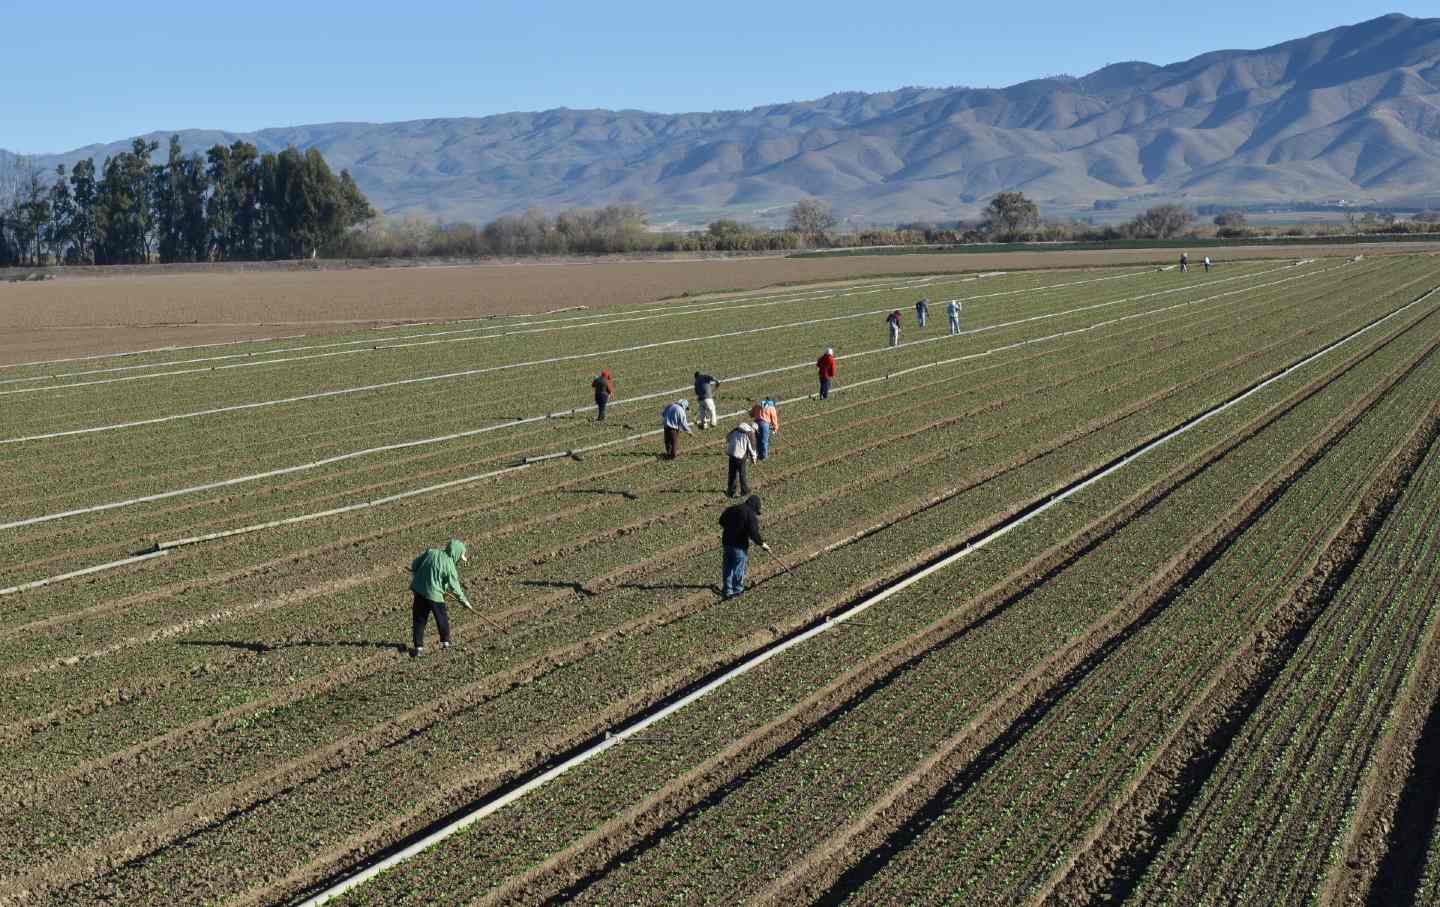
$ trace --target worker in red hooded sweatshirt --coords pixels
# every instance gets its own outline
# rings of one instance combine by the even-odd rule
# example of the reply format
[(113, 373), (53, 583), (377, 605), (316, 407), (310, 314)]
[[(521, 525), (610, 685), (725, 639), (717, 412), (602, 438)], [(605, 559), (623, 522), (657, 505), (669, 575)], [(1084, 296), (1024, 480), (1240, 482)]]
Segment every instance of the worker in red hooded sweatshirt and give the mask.
[(828, 399), (831, 384), (836, 375), (836, 359), (833, 348), (827, 348), (817, 362), (817, 366), (819, 381), (819, 399)]
[(603, 370), (592, 382), (592, 387), (594, 391), (594, 398), (597, 409), (597, 421), (604, 421), (609, 397), (613, 394), (613, 381), (608, 370)]

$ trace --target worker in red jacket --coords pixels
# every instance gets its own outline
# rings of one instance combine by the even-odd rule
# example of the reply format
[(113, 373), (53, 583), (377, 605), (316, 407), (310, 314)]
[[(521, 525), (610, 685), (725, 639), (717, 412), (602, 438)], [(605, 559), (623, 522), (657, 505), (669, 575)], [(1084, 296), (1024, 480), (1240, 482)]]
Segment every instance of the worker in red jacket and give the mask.
[(832, 348), (827, 348), (817, 362), (817, 366), (819, 381), (819, 393), (820, 399), (828, 399), (831, 383), (836, 375), (836, 358)]

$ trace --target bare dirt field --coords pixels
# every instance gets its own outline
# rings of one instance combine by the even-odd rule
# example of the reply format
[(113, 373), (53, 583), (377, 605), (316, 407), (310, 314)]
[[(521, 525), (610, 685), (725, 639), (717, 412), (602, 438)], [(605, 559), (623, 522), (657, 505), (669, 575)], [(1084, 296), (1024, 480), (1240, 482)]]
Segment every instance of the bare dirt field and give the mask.
[[(729, 290), (749, 290), (786, 283), (820, 282), (883, 274), (918, 274), (1116, 265), (1172, 261), (1175, 249), (971, 254), (928, 254), (797, 259), (781, 258), (633, 260), (497, 263), (388, 268), (237, 269), (201, 266), (152, 273), (136, 268), (72, 271), (53, 281), (0, 283), (0, 364), (150, 347), (333, 332), (368, 325), (542, 311), (580, 305), (596, 308)], [(1354, 254), (1360, 248), (1367, 255), (1440, 251), (1440, 243), (1231, 247), (1214, 253), (1219, 260)]]

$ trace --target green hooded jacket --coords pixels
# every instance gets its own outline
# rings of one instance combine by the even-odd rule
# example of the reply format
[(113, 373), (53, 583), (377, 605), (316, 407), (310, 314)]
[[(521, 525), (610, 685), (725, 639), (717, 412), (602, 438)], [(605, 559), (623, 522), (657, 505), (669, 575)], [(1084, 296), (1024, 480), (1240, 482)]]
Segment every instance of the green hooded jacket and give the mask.
[(436, 548), (427, 549), (413, 561), (411, 566), (412, 580), (409, 588), (416, 594), (432, 602), (443, 602), (447, 589), (463, 602), (469, 602), (461, 585), (456, 565), (458, 561), (467, 560), (465, 545), (457, 539), (451, 539), (444, 550)]

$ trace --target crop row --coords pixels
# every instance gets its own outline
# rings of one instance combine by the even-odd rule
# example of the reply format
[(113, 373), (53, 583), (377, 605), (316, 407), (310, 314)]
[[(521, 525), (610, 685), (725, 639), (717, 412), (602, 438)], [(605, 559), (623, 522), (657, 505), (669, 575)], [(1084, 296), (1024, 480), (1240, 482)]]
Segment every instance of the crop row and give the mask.
[[(883, 278), (834, 286), (814, 286), (726, 296), (694, 301), (609, 307), (600, 311), (491, 316), (434, 323), (399, 324), (330, 335), (248, 340), (191, 347), (169, 347), (134, 353), (99, 355), (44, 364), (3, 366), (0, 386), (27, 386), (52, 381), (178, 368), (184, 365), (225, 363), (368, 346), (543, 327), (563, 329), (573, 325), (588, 326), (632, 321), (643, 316), (684, 317), (710, 311), (736, 311), (889, 291), (942, 289), (954, 293), (989, 295), (991, 288), (1012, 290), (1057, 282), (1057, 273), (1030, 272), (1011, 275), (994, 275), (972, 288), (978, 277)], [(1066, 276), (1070, 281), (1092, 279), (1099, 274), (1075, 273)], [(1107, 276), (1120, 280), (1142, 272), (1118, 271)]]
[[(676, 656), (675, 665), (694, 660), (696, 651), (706, 651), (700, 666), (724, 654), (715, 651), (718, 639), (746, 640), (760, 626), (793, 623), (796, 616), (783, 617), (788, 609), (783, 602), (768, 603), (762, 598), (756, 605), (781, 605), (781, 612), (740, 614), (708, 612), (660, 629), (641, 638), (620, 640), (609, 650), (570, 669), (565, 667), (502, 699), (489, 709), (470, 709), (448, 716), (444, 722), (406, 736), (404, 747), (389, 747), (372, 753), (357, 766), (348, 764), (345, 771), (321, 775), (305, 785), (305, 795), (297, 797), (311, 808), (340, 809), (363, 792), (373, 796), (375, 786), (366, 780), (388, 772), (393, 779), (388, 792), (394, 795), (388, 809), (402, 808), (406, 797), (421, 796), (421, 802), (455, 796), (455, 790), (438, 796), (430, 793), (430, 785), (413, 789), (392, 782), (405, 773), (396, 771), (419, 750), (448, 739), (492, 740), (493, 734), (481, 730), (485, 727), (514, 727), (521, 715), (548, 714), (560, 725), (566, 715), (583, 724), (577, 729), (583, 734), (585, 724), (593, 725), (593, 718), (604, 719), (607, 710), (596, 703), (608, 704), (612, 715), (616, 704), (633, 709), (637, 678), (651, 676), (651, 688), (639, 690), (642, 698), (684, 679), (677, 675), (673, 681), (652, 677), (657, 652), (670, 652)], [(1061, 475), (1068, 474), (1080, 463), (1093, 461), (1107, 447), (1101, 444), (1094, 453), (1074, 452), (1074, 460), (1060, 457), (1046, 460), (1040, 476), (1031, 475), (1019, 486), (1001, 479), (981, 488), (986, 492), (974, 517), (956, 520), (957, 514), (944, 507), (924, 512), (913, 524), (907, 520), (906, 527), (926, 530), (921, 538), (935, 539), (937, 526), (933, 521), (943, 515), (949, 519), (939, 525), (950, 528), (969, 525), (986, 513), (996, 513), (996, 504), (1019, 499), (1027, 493), (1032, 495), (1054, 481), (1045, 475), (1050, 469), (1058, 469)], [(258, 827), (277, 834), (294, 823), (282, 817), (292, 805), (288, 797), (284, 803), (265, 800), (253, 810), (222, 824), (225, 828), (213, 830), (218, 839), (244, 825), (252, 834)], [(467, 751), (478, 769), (469, 783), (484, 785), (486, 777), (495, 778), (495, 753), (487, 756), (486, 752)], [(840, 578), (857, 577), (868, 581), (876, 567), (848, 557)], [(809, 563), (785, 582), (800, 581), (811, 567)], [(839, 571), (828, 570), (818, 573), (832, 582)], [(335, 834), (343, 831), (344, 820), (336, 815)], [(205, 846), (206, 860), (221, 857)], [(877, 504), (889, 504), (889, 495), (878, 495)], [(555, 697), (558, 691), (568, 691), (571, 695), (557, 701)], [(1162, 424), (1171, 416), (1155, 416), (1155, 422)], [(724, 628), (739, 620), (740, 626), (726, 632)], [(1243, 372), (1226, 380), (1244, 380)], [(573, 724), (566, 738), (572, 739), (576, 729)], [(894, 551), (881, 551), (884, 556), (893, 559)], [(606, 602), (607, 611), (617, 603), (613, 600)], [(1136, 422), (1132, 430), (1147, 428)], [(257, 827), (251, 823), (271, 820)], [(572, 695), (583, 689), (584, 696)], [(616, 690), (617, 678), (622, 686)], [(1116, 440), (1123, 444), (1124, 435)]]
[[(30, 445), (26, 451), (1, 451), (29, 485), (16, 487), (13, 508), (18, 517), (98, 503), (92, 491), (61, 481), (85, 466), (89, 488), (103, 488), (104, 500), (141, 495), (311, 461), (371, 446), (442, 435), (461, 430), (509, 425), (516, 419), (586, 404), (589, 375), (569, 364), (519, 369), (505, 376), (401, 388), (351, 399), (313, 401), (276, 412), (226, 414), (200, 424), (171, 423), (105, 436), (86, 436)], [(810, 362), (819, 348), (804, 348), (805, 357), (796, 357), (799, 339), (783, 333), (699, 344), (704, 351), (667, 374), (654, 367), (655, 353), (637, 354), (632, 378), (613, 363), (624, 396), (686, 386), (692, 369), (712, 360), (711, 370), (730, 374), (749, 373), (789, 361)], [(930, 350), (992, 342), (988, 332), (950, 340), (939, 328), (930, 332), (944, 343), (907, 348), (865, 361), (853, 358), (843, 365), (846, 380), (896, 367), (898, 361), (922, 359)], [(516, 430), (533, 433), (542, 444), (553, 445), (565, 424), (552, 422), (538, 426), (506, 427), (492, 438), (504, 445)], [(831, 341), (842, 353), (856, 349), (882, 346), (872, 329), (868, 335), (855, 330)], [(994, 331), (994, 337), (1020, 336), (1047, 328), (1052, 321)], [(810, 390), (814, 379), (806, 367), (783, 376)], [(1079, 319), (1094, 321), (1094, 314), (1055, 318), (1056, 331)], [(79, 446), (76, 458), (54, 456), (68, 446)], [(441, 421), (416, 420), (415, 412), (435, 413)], [(658, 412), (663, 399), (635, 406)], [(1070, 307), (1047, 302), (1041, 311), (1052, 312)], [(213, 456), (217, 447), (227, 452), (222, 460)], [(417, 425), (435, 427), (417, 432)]]
[[(256, 389), (265, 388), (267, 399), (303, 394), (318, 389), (368, 385), (416, 377), (417, 364), (427, 374), (447, 374), (485, 367), (502, 388), (510, 367), (529, 362), (556, 364), (553, 373), (567, 375), (571, 382), (590, 368), (582, 360), (649, 344), (666, 344), (614, 355), (617, 362), (689, 349), (696, 338), (730, 334), (729, 347), (786, 333), (785, 325), (814, 321), (804, 329), (824, 333), (834, 330), (845, 336), (876, 338), (882, 308), (908, 306), (914, 297), (908, 293), (886, 297), (834, 298), (816, 302), (799, 301), (760, 311), (701, 313), (663, 320), (575, 326), (557, 335), (544, 328), (516, 335), (490, 334), (443, 339), (432, 343), (384, 346), (331, 353), (239, 363), (237, 367), (198, 367), (176, 376), (162, 371), (107, 385), (0, 393), (17, 415), (13, 425), (36, 431), (55, 431), (84, 426), (92, 419), (116, 422), (201, 408), (251, 402)], [(1072, 289), (1047, 290), (1042, 287), (1016, 297), (990, 296), (971, 303), (979, 312), (1009, 310), (1009, 300), (1071, 293)], [(573, 352), (556, 354), (556, 340), (565, 339)], [(1127, 280), (1108, 292), (1113, 296), (1129, 293)], [(486, 382), (485, 400), (499, 402)], [(1094, 283), (1097, 291), (1113, 283)], [(1156, 284), (1156, 277), (1138, 278)], [(944, 326), (929, 332), (944, 333)]]
[[(1032, 627), (993, 621), (950, 650), (939, 651), (882, 691), (873, 692), (807, 741), (756, 769), (718, 804), (708, 799), (702, 812), (681, 822), (684, 830), (640, 854), (626, 853), (622, 868), (578, 899), (584, 902), (627, 902), (667, 871), (680, 871), (686, 882), (718, 902), (732, 902), (755, 893), (757, 881), (775, 873), (762, 861), (747, 878), (734, 862), (755, 856), (706, 849), (705, 841), (762, 839), (779, 854), (816, 853), (819, 867), (829, 868), (854, 840), (821, 845), (819, 841), (845, 818), (865, 823), (873, 813), (895, 809), (890, 800), (875, 805), (890, 785), (959, 728), (973, 729), (976, 713), (1003, 698), (994, 683), (1016, 682), (1037, 655), (1065, 649), (1066, 636), (1088, 637), (1080, 628), (1097, 625), (1104, 608), (1114, 604), (1114, 589), (1144, 589), (1146, 575), (1189, 537), (1184, 527), (1208, 524), (1208, 514), (1227, 508), (1243, 486), (1234, 479), (1257, 474), (1257, 462), (1226, 458), (1168, 497), (1163, 508), (1152, 508), (1070, 569), (1048, 576), (1042, 586), (1007, 602), (1006, 617), (1031, 614)], [(1015, 874), (978, 882), (1000, 862), (1021, 860), (1029, 833), (1040, 833), (1039, 809), (1075, 816), (1074, 783), (1050, 791), (1024, 789), (1050, 779), (1090, 778), (1085, 771), (1056, 763), (1056, 741), (1024, 725), (1035, 718), (1033, 708), (1005, 730), (1014, 735), (1021, 726), (1044, 757), (1025, 769), (1006, 772), (997, 764), (981, 775), (970, 765), (961, 773), (968, 823), (926, 824), (925, 839), (942, 842), (943, 856), (918, 847), (896, 874), (908, 887), (896, 900), (906, 902), (934, 890), (954, 891), (959, 897), (988, 901), (999, 891), (1021, 895)], [(1132, 740), (1123, 730), (1095, 731), (1071, 708), (1057, 725), (1063, 741)], [(977, 742), (975, 759), (987, 765), (996, 758), (998, 744)], [(779, 903), (794, 902), (798, 880), (790, 879), (774, 896)], [(1120, 671), (1121, 679), (1164, 677), (1152, 664), (1139, 671)], [(989, 802), (983, 794), (988, 781), (1005, 790), (1007, 802)], [(1176, 647), (1140, 646), (1150, 657), (1163, 661)], [(1293, 438), (1285, 438), (1276, 450), (1262, 444), (1259, 453), (1281, 458)], [(1123, 728), (1126, 712), (1112, 703), (1104, 715)], [(1300, 420), (1293, 437), (1308, 438), (1316, 423)], [(964, 666), (986, 664), (986, 676), (977, 680)], [(1132, 686), (1120, 700), (1132, 704), (1143, 696)], [(861, 889), (859, 902), (877, 902), (881, 895)], [(1056, 681), (1061, 688), (1076, 681), (1073, 672)], [(846, 778), (843, 784), (826, 784), (824, 778)], [(970, 854), (978, 855), (979, 865), (965, 865)], [(1015, 664), (1014, 672), (995, 667)]]
[[(31, 528), (25, 532), (31, 543), (52, 546), (64, 538), (68, 551), (86, 547), (84, 535), (109, 536), (112, 546), (141, 537), (152, 540), (164, 537), (167, 532), (180, 535), (205, 524), (197, 521), (198, 512), (214, 510), (213, 504), (231, 504), (209, 522), (223, 526), (255, 521), (241, 517), (253, 515), (257, 519), (303, 511), (302, 506), (326, 504), (336, 500), (354, 500), (356, 493), (377, 493), (397, 485), (413, 487), (421, 479), (439, 480), (476, 471), (487, 463), (511, 462), (519, 452), (494, 435), (497, 441), (444, 445), (430, 452), (386, 457), (294, 477), (278, 483), (267, 483), (258, 494), (238, 489), (216, 499), (209, 494), (162, 505), (149, 505), (87, 518), (78, 538), (70, 520)], [(558, 425), (545, 429), (552, 437), (542, 446), (528, 448), (533, 451), (560, 448), (588, 435), (593, 437), (595, 428), (570, 423), (568, 429)], [(145, 526), (127, 533), (124, 527), (138, 522)], [(492, 452), (489, 459), (483, 459), (487, 444)], [(808, 382), (795, 389), (808, 392)], [(36, 561), (21, 561), (32, 569)], [(359, 485), (353, 492), (344, 490), (351, 485)]]
[[(91, 686), (99, 690), (111, 689), (118, 684), (123, 688), (125, 679), (136, 677), (135, 664), (128, 660), (116, 657), (101, 660), (99, 665), (82, 664), (80, 668), (53, 673), (53, 680), (40, 678), (44, 685), (35, 689), (34, 695), (23, 693), (23, 687), (16, 686), (10, 690), (12, 700), (24, 711), (24, 703), (32, 699), (37, 703), (52, 703), (83, 692)], [(1079, 388), (1086, 393), (1056, 400), (1052, 406), (1038, 412), (1026, 414), (1026, 420), (1034, 426), (1029, 430), (1035, 439), (1037, 452), (1047, 450), (1056, 427), (1052, 417), (1057, 411), (1062, 412), (1082, 404), (1082, 397), (1093, 394), (1085, 388)], [(862, 467), (875, 462), (874, 455), (884, 452), (888, 458), (882, 462), (890, 462), (889, 471), (911, 471), (916, 463), (926, 457), (926, 447), (933, 444), (933, 439), (917, 436), (908, 443), (891, 445), (898, 450), (877, 450), (862, 461), (856, 460)], [(584, 549), (592, 549), (588, 557), (598, 561), (601, 571), (609, 557), (610, 551), (594, 544), (602, 539), (587, 540), (583, 536), (575, 540), (582, 551), (573, 552), (583, 559), (577, 564), (573, 555), (556, 562), (561, 570), (572, 573), (578, 567), (583, 565)], [(553, 550), (554, 540), (543, 537), (536, 539), (515, 541), (505, 538), (503, 543), (509, 543), (510, 563), (524, 562), (526, 558), (533, 558), (534, 549), (549, 544)], [(261, 632), (252, 634), (261, 638), (273, 634), (285, 638), (283, 627), (287, 622), (293, 631), (310, 629), (304, 621), (297, 621), (282, 607), (293, 604), (280, 597), (273, 607), (278, 613), (277, 619), (282, 625), (268, 634)], [(978, 431), (974, 422), (964, 426), (970, 433), (966, 439), (972, 442), (1000, 431), (1010, 430), (1013, 438), (1017, 425), (1001, 412), (989, 417), (996, 428), (990, 432)], [(676, 532), (673, 523), (645, 527), (668, 548), (673, 546), (672, 537), (688, 538), (689, 529)], [(810, 500), (823, 500), (827, 494), (835, 491), (832, 476), (827, 474), (813, 477), (809, 486), (814, 488)], [(920, 475), (905, 480), (916, 489), (915, 494), (922, 495), (928, 490), (933, 491), (933, 479)], [(179, 659), (179, 664), (194, 666), (197, 653), (182, 650), (172, 650), (171, 659)], [(162, 599), (155, 604), (156, 619), (163, 620), (172, 616), (172, 608)], [(533, 587), (522, 587), (516, 590), (518, 601), (529, 604), (535, 594)], [(856, 484), (866, 484), (877, 473), (872, 470), (856, 472)], [(78, 632), (102, 632), (104, 626), (88, 627), (82, 622), (74, 626)], [(361, 551), (356, 559), (360, 563), (374, 563), (376, 559)], [(223, 613), (224, 599), (210, 603), (201, 602)], [(703, 505), (698, 512), (700, 523), (695, 527), (704, 533), (704, 510)], [(32, 653), (34, 642), (27, 642), (27, 646), (17, 650), (17, 654)], [(487, 554), (487, 559), (496, 554), (506, 555), (506, 548), (500, 547)], [(575, 537), (583, 528), (583, 524), (574, 532), (561, 531), (558, 535)], [(557, 577), (555, 583), (568, 586), (577, 582), (573, 579), (563, 580)], [(363, 630), (356, 630), (350, 638), (364, 639)], [(1210, 355), (1214, 356), (1218, 352), (1224, 352), (1224, 348), (1207, 348)], [(501, 608), (506, 607), (503, 593), (496, 597)], [(336, 565), (326, 560), (321, 569), (330, 570)], [(498, 566), (501, 571), (506, 571), (506, 559), (502, 557)], [(227, 586), (214, 591), (227, 596), (230, 591)], [(1002, 445), (996, 454), (1004, 456), (1008, 451)], [(1255, 338), (1247, 333), (1242, 341), (1247, 343)], [(937, 466), (934, 471), (943, 476), (947, 471)], [(142, 658), (154, 655), (143, 651), (136, 654)], [(593, 576), (586, 582), (587, 586), (594, 586)], [(381, 617), (380, 621), (394, 621), (392, 617)], [(1115, 386), (1111, 391), (1122, 389), (1124, 384)], [(1104, 408), (1095, 408), (1095, 412), (1105, 412)], [(57, 651), (63, 651), (58, 642), (55, 647)], [(163, 705), (163, 699), (151, 705)], [(625, 529), (623, 524), (618, 530), (623, 533)], [(553, 533), (554, 527), (545, 527)], [(94, 668), (93, 673), (85, 668)], [(336, 658), (343, 653), (336, 652)], [(252, 632), (257, 628), (249, 627)]]
[[(561, 781), (516, 808), (510, 818), (495, 817), (495, 822), (442, 846), (446, 852), (420, 859), (413, 871), (407, 868), (361, 891), (358, 901), (387, 904), (408, 894), (412, 899), (457, 897), (524, 867), (527, 860), (537, 863), (557, 847), (556, 826), (581, 831), (605, 818), (604, 808), (618, 810), (638, 795), (633, 785), (652, 783), (649, 772), (662, 776), (701, 753), (722, 749), (725, 736), (757, 712), (763, 717), (772, 697), (728, 692), (711, 705), (697, 704), (689, 715), (675, 718), (656, 730), (657, 738), (622, 757), (604, 757), (605, 771), (596, 778)], [(683, 835), (694, 844), (669, 867), (662, 858), (651, 863), (647, 853), (643, 867), (630, 862), (641, 858), (638, 852), (626, 850), (615, 861), (632, 884), (663, 886), (662, 879), (671, 878), (676, 884), (663, 890), (680, 894), (686, 890), (722, 901), (729, 899), (722, 882), (750, 874), (732, 865), (715, 877), (690, 875), (689, 869), (705, 858), (703, 827), (711, 830), (708, 839), (714, 850), (744, 849), (749, 871), (774, 872), (794, 842), (779, 837), (779, 826), (792, 824), (782, 815), (792, 791), (803, 800), (788, 804), (793, 822), (828, 829), (834, 817), (816, 798), (864, 801), (854, 789), (884, 779), (887, 774), (866, 761), (871, 755), (894, 754), (888, 738), (913, 733), (912, 724), (928, 725), (934, 719), (924, 713), (912, 722), (899, 713), (878, 724), (870, 751), (846, 733), (820, 729), (829, 746), (815, 743), (816, 756), (807, 762), (791, 762), (801, 774), (812, 768), (817, 780), (805, 787), (790, 787), (780, 782), (768, 789), (773, 799), (758, 798), (763, 816), (752, 815), (739, 823), (708, 824), (711, 813), (726, 808), (718, 794), (701, 792), (696, 814), (653, 834), (652, 839)], [(946, 708), (957, 685), (990, 683), (989, 674), (996, 661), (988, 653), (980, 658), (969, 648), (970, 656), (928, 673), (929, 685), (916, 679), (908, 694), (892, 698), (898, 710), (917, 698), (935, 709)], [(1004, 609), (995, 614), (985, 612), (955, 644), (960, 649), (983, 637), (1018, 658), (1036, 658), (1050, 650), (1033, 636), (1012, 639), (1019, 627), (1015, 605), (1007, 601)], [(967, 600), (971, 578), (963, 575), (938, 578), (927, 587), (942, 607), (956, 607)], [(857, 638), (870, 641), (869, 614), (860, 629), (835, 631), (844, 637), (827, 651), (817, 642), (803, 650), (811, 656), (828, 653), (838, 659), (851, 652)], [(1038, 609), (1030, 614), (1031, 632), (1064, 636), (1070, 621), (1054, 626), (1055, 609)], [(904, 608), (920, 593), (907, 593), (904, 599), (892, 599), (873, 621), (890, 621), (892, 608)], [(859, 769), (836, 764), (835, 758), (842, 749), (861, 760)], [(496, 877), (471, 878), (479, 865), (494, 867)], [(450, 866), (464, 866), (468, 884), (462, 887)], [(986, 557), (968, 569), (992, 575)], [(851, 712), (836, 717), (833, 728), (847, 727)], [(1078, 500), (1073, 512), (1068, 503), (1063, 516), (1068, 519), (1087, 504)], [(1103, 583), (1088, 594), (1092, 600), (1108, 587)], [(683, 866), (684, 879), (667, 875)], [(751, 780), (748, 774), (735, 782), (743, 788)], [(988, 701), (983, 694), (975, 694), (972, 704)], [(879, 638), (894, 638), (892, 625)], [(937, 722), (951, 728), (964, 724), (957, 719), (955, 723)], [(799, 651), (782, 659), (787, 662), (800, 657)], [(526, 900), (536, 899), (534, 890), (526, 890)], [(622, 900), (617, 888), (604, 890)], [(786, 751), (784, 761), (789, 762), (796, 750)], [(436, 883), (437, 878), (449, 880), (451, 887)], [(986, 671), (975, 672), (975, 664), (985, 664)], [(1098, 503), (1102, 495), (1092, 495), (1089, 503)], [(781, 664), (772, 673), (787, 673)], [(1029, 535), (1017, 537), (1020, 545)], [(777, 858), (766, 860), (772, 850)]]
[[(268, 484), (257, 494), (239, 489), (218, 500), (222, 504), (229, 500), (245, 509), (230, 517), (227, 509), (210, 521), (197, 521), (197, 510), (205, 512), (207, 500), (193, 499), (89, 516), (79, 528), (71, 520), (28, 529), (25, 536), (48, 549), (64, 538), (67, 554), (87, 549), (87, 537), (108, 538), (111, 552), (127, 553), (137, 547), (138, 538), (152, 540), (202, 530), (210, 526), (222, 527), (304, 511), (305, 504), (315, 509), (338, 502), (352, 501), (361, 493), (376, 493), (404, 482), (410, 487), (423, 480), (439, 480), (467, 474), (486, 463), (512, 462), (521, 452), (504, 443), (514, 441), (509, 432), (490, 446), (492, 457), (477, 464), (476, 458), (486, 455), (476, 447), (482, 439), (401, 457), (393, 456), (366, 463), (349, 464)], [(545, 443), (559, 446), (595, 432), (593, 424), (570, 427), (571, 434)], [(45, 563), (43, 552), (39, 559), (16, 561), (17, 568), (33, 571)], [(352, 489), (345, 480), (352, 476), (357, 480), (369, 480)], [(126, 528), (141, 519), (145, 528), (126, 532)], [(808, 383), (797, 387), (785, 386), (784, 390), (809, 390)], [(539, 430), (553, 436), (557, 428), (548, 426)], [(374, 481), (382, 475), (394, 476), (387, 481)]]
[[(1306, 442), (1329, 414), (1314, 412), (1314, 420), (1291, 423), (1289, 435), (1266, 439), (1277, 446), (1259, 453), (1276, 459), (1298, 449), (1299, 477), (1269, 491), (1255, 520), (1207, 554), (1202, 570), (1183, 576), (1159, 609), (1137, 615), (1100, 659), (1060, 679), (1041, 713), (1026, 716), (1017, 740), (961, 771), (917, 810), (918, 815), (862, 860), (856, 874), (837, 882), (857, 903), (906, 898), (926, 885), (950, 886), (962, 896), (983, 897), (1002, 890), (1017, 901), (1033, 897), (1082, 850), (1088, 834), (1141, 779), (1154, 758), (1209, 689), (1229, 676), (1236, 653), (1244, 650), (1305, 581), (1389, 450), (1397, 447), (1396, 418), (1408, 424), (1426, 411), (1440, 371), (1429, 361), (1328, 450), (1307, 450)], [(1194, 488), (1192, 509), (1225, 505), (1236, 474), (1217, 469), (1217, 484)], [(1152, 547), (1141, 534), (1131, 543), (1142, 553)], [(1355, 396), (1332, 396), (1343, 405)]]
[[(1255, 903), (1311, 899), (1322, 892), (1334, 846), (1343, 833), (1351, 802), (1381, 738), (1380, 730), (1435, 623), (1437, 545), (1440, 541), (1440, 462), (1432, 458), (1398, 503), (1342, 590), (1326, 608), (1225, 753), (1135, 893), (1145, 903)], [(1260, 846), (1261, 842), (1284, 842), (1284, 847)]]

